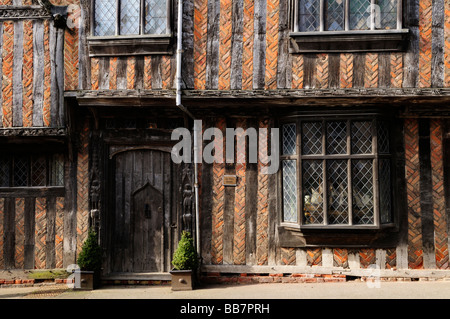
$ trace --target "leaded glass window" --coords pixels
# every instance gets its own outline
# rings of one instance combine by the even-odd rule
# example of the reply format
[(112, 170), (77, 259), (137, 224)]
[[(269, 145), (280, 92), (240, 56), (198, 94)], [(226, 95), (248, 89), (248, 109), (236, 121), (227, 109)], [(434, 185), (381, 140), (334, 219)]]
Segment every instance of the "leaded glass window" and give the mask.
[(168, 0), (94, 0), (94, 19), (93, 36), (116, 36), (121, 35), (125, 36), (140, 35), (162, 35), (170, 33), (168, 20), (169, 18), (169, 4)]
[[(324, 227), (375, 227), (393, 222), (392, 205), (390, 134), (389, 122), (380, 118), (368, 119), (361, 118), (341, 119), (335, 117), (316, 120), (303, 119), (282, 125), (282, 142), (284, 151), (287, 147), (292, 151), (282, 153), (283, 220), (290, 223), (299, 223), (304, 226), (311, 227), (317, 226)], [(296, 145), (297, 139), (300, 145)]]
[(323, 31), (339, 31), (362, 30), (383, 30), (402, 29), (401, 8), (401, 0), (295, 0), (294, 13), (297, 20), (294, 24), (294, 32), (300, 32)]
[(60, 186), (64, 186), (64, 158), (62, 154), (12, 154), (14, 155), (0, 157), (0, 187), (8, 188), (9, 187), (37, 187)]

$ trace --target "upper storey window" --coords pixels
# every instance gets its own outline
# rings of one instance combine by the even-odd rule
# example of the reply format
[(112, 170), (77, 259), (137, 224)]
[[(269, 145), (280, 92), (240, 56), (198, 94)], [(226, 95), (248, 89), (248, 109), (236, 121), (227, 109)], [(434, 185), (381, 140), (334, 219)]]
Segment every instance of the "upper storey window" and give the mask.
[(291, 0), (291, 35), (296, 41), (298, 47), (294, 47), (294, 52), (338, 52), (347, 51), (351, 52), (368, 51), (399, 51), (404, 49), (404, 41), (408, 31), (402, 28), (402, 0)]
[(94, 36), (140, 35), (161, 35), (170, 33), (168, 26), (168, 0), (95, 0), (94, 15)]
[(298, 18), (294, 27), (294, 31), (306, 32), (311, 31), (339, 31), (362, 30), (390, 30), (402, 28), (401, 9), (401, 0), (298, 0), (296, 11)]
[(172, 33), (171, 20), (172, 0), (91, 0), (93, 9), (91, 17), (91, 31), (88, 39), (90, 56), (121, 56), (159, 54), (172, 54)]

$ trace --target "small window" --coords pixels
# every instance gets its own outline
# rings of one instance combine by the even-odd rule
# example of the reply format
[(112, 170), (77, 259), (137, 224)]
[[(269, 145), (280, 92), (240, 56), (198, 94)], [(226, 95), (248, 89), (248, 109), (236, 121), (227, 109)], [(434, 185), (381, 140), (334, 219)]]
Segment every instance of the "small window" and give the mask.
[(91, 0), (93, 11), (91, 17), (91, 28), (90, 35), (87, 37), (89, 49), (89, 54), (91, 57), (102, 56), (128, 56), (162, 54), (173, 55), (171, 12), (172, 8), (172, 0)]
[(405, 51), (408, 29), (403, 29), (402, 10), (402, 0), (291, 0), (291, 36), (295, 40), (291, 51), (300, 53), (319, 52), (371, 52), (394, 51)]
[(319, 227), (323, 228), (348, 227), (354, 228), (369, 227), (378, 227), (383, 224), (389, 224), (393, 222), (392, 210), (391, 165), (389, 122), (381, 119), (346, 119), (327, 118), (319, 120), (298, 120), (282, 125), (282, 164), (283, 222), (299, 224), (303, 227)]
[(401, 6), (401, 0), (296, 0), (294, 11), (294, 32), (333, 31), (368, 30), (385, 30), (402, 29)]
[(142, 35), (162, 35), (170, 33), (168, 20), (169, 14), (168, 0), (94, 0), (94, 21), (93, 36), (119, 36)]
[(12, 156), (4, 156), (0, 157), (0, 187), (8, 188), (11, 187), (36, 187), (59, 186), (64, 186), (64, 157), (60, 154), (49, 155), (39, 154), (34, 155), (24, 154), (17, 154)]

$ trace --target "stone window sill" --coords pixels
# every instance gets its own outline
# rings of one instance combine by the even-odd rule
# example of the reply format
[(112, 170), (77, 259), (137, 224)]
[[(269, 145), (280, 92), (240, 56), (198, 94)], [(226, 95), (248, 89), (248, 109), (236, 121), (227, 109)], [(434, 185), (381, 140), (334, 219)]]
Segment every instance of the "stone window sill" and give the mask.
[(399, 30), (375, 30), (333, 31), (311, 32), (290, 32), (291, 42), (291, 53), (333, 53), (356, 52), (382, 52), (405, 51), (407, 43), (406, 41), (409, 33), (409, 29), (403, 29)]
[(166, 35), (136, 36), (118, 36), (104, 37), (92, 36), (88, 37), (89, 55), (91, 57), (106, 56), (119, 56), (142, 55), (162, 54), (169, 55), (173, 54), (172, 36), (168, 34)]

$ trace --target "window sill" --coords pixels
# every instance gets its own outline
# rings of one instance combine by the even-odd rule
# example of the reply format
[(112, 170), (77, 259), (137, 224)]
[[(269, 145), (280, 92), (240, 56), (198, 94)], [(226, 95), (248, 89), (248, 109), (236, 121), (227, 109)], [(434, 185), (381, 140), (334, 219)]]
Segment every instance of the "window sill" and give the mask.
[(173, 54), (172, 43), (172, 39), (171, 35), (168, 34), (164, 35), (134, 36), (118, 36), (104, 37), (92, 36), (88, 37), (89, 55), (91, 57), (106, 56), (121, 56), (140, 55), (163, 54)]
[(0, 187), (0, 197), (37, 197), (54, 196), (65, 197), (65, 190), (64, 186), (31, 186), (29, 187)]
[(301, 247), (324, 247), (357, 248), (369, 247), (372, 248), (384, 248), (395, 247), (398, 239), (398, 230), (395, 226), (378, 228), (379, 227), (355, 228), (344, 227), (336, 228), (300, 227), (302, 228), (285, 225), (278, 226), (279, 239), (281, 247), (288, 247), (292, 248)]
[(406, 40), (409, 33), (409, 29), (403, 29), (399, 30), (374, 30), (334, 31), (312, 32), (290, 32), (291, 40), (291, 53), (325, 53), (362, 52), (381, 52), (406, 51)]

